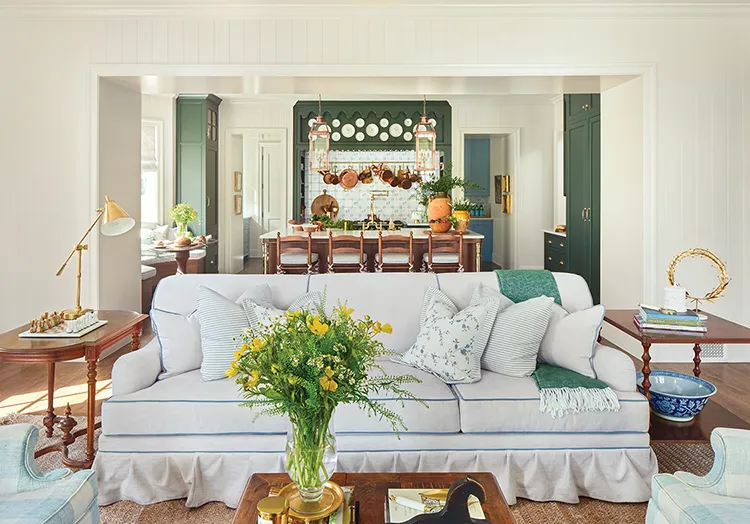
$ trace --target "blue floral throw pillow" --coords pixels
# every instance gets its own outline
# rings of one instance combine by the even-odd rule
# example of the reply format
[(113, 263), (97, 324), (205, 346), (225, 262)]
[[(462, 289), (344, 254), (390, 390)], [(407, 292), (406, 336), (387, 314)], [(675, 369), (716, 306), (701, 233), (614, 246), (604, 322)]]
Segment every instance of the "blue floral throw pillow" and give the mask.
[(487, 297), (461, 311), (456, 307), (447, 295), (436, 288), (429, 288), (424, 297), (421, 315), (421, 327), (415, 343), (398, 361), (419, 369), (430, 372), (448, 384), (478, 382), (481, 377), (481, 358), (489, 337), (499, 306), (499, 297)]

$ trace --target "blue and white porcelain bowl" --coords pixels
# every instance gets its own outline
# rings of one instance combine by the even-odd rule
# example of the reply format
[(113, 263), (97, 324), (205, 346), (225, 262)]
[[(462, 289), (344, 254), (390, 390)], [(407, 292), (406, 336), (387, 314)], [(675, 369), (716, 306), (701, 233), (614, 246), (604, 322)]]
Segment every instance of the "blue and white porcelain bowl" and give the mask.
[[(655, 370), (650, 373), (649, 378), (651, 383), (650, 392), (650, 407), (656, 415), (667, 420), (681, 422), (686, 422), (691, 420), (701, 411), (708, 401), (709, 397), (715, 394), (717, 390), (715, 386), (709, 382), (697, 377), (679, 372), (662, 370)], [(637, 384), (640, 392), (644, 393), (642, 385), (643, 373), (637, 372)]]

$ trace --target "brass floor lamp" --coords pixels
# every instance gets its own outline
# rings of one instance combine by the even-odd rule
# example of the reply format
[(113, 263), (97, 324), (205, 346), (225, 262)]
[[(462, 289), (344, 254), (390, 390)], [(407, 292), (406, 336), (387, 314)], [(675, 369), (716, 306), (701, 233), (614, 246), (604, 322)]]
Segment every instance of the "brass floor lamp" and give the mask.
[(118, 236), (124, 234), (134, 227), (136, 221), (131, 217), (114, 201), (105, 196), (105, 206), (96, 210), (97, 216), (56, 273), (60, 277), (73, 255), (77, 254), (76, 304), (74, 308), (63, 311), (63, 319), (68, 320), (75, 320), (92, 309), (82, 309), (81, 302), (82, 252), (88, 249), (88, 244), (83, 243), (98, 222), (102, 220), (100, 227), (101, 234), (105, 236)]

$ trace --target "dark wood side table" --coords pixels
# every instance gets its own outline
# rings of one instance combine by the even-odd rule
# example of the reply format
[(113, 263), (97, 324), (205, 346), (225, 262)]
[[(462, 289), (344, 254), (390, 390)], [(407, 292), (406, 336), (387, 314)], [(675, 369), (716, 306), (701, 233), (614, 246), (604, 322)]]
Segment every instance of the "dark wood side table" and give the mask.
[[(137, 350), (140, 346), (142, 323), (149, 316), (130, 311), (100, 310), (99, 319), (108, 320), (107, 324), (80, 338), (19, 338), (18, 335), (29, 328), (28, 324), (0, 335), (0, 362), (23, 363), (47, 363), (48, 375), (48, 407), (43, 421), (47, 436), (52, 437), (54, 423), (59, 423), (63, 436), (61, 442), (36, 451), (35, 457), (54, 451), (61, 451), (63, 455), (63, 463), (67, 466), (77, 468), (90, 468), (94, 459), (94, 431), (101, 426), (95, 423), (95, 405), (97, 364), (102, 352), (129, 336), (132, 337), (131, 344), (132, 350)], [(72, 431), (77, 423), (70, 415), (69, 405), (63, 418), (54, 414), (54, 383), (55, 363), (72, 360), (84, 357), (88, 365), (87, 420), (87, 430)], [(86, 457), (81, 461), (69, 457), (67, 448), (85, 432), (87, 436)]]
[[(447, 488), (455, 481), (468, 475), (477, 480), (485, 488), (486, 500), (482, 507), (488, 521), (494, 524), (514, 524), (515, 521), (495, 477), (490, 473), (335, 473), (331, 480), (342, 486), (352, 486), (354, 490), (354, 500), (360, 503), (359, 524), (385, 524), (385, 504), (389, 488)], [(248, 481), (234, 517), (233, 524), (255, 524), (257, 520), (256, 504), (268, 495), (271, 488), (279, 488), (289, 483), (291, 479), (285, 474), (262, 474), (253, 474)]]
[(643, 388), (647, 398), (651, 398), (649, 392), (651, 384), (649, 378), (651, 371), (650, 365), (651, 357), (649, 351), (652, 344), (693, 344), (694, 356), (694, 367), (693, 372), (696, 377), (700, 376), (701, 352), (701, 344), (717, 343), (726, 344), (750, 344), (750, 328), (740, 325), (717, 316), (702, 312), (708, 317), (706, 321), (707, 332), (705, 334), (685, 332), (666, 333), (640, 330), (634, 323), (634, 315), (638, 312), (634, 310), (608, 310), (605, 315), (605, 321), (640, 342), (643, 348), (642, 360)]

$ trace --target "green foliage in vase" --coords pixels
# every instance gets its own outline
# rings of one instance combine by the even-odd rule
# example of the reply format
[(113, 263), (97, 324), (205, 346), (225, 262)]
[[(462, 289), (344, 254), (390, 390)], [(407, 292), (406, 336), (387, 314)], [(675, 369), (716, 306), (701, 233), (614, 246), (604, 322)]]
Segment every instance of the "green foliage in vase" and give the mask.
[(187, 203), (179, 203), (170, 210), (168, 214), (170, 219), (171, 219), (177, 224), (178, 228), (182, 234), (186, 233), (188, 224), (200, 222), (197, 210), (191, 205)]
[(434, 195), (444, 193), (450, 195), (453, 189), (458, 188), (467, 188), (484, 189), (475, 183), (452, 175), (452, 164), (448, 164), (443, 169), (439, 177), (433, 180), (426, 180), (417, 187), (417, 195), (418, 201), (422, 206), (427, 206), (430, 200)]
[(454, 211), (470, 211), (474, 205), (470, 200), (466, 199), (454, 201), (453, 200), (452, 207)]
[(344, 229), (353, 230), (355, 223), (352, 221), (340, 219), (338, 220), (333, 220), (327, 215), (322, 215), (312, 214), (310, 221), (311, 223), (320, 222), (322, 225), (323, 229)]
[(352, 316), (354, 310), (344, 304), (337, 307), (330, 315), (326, 313), (324, 305), (286, 313), (268, 325), (253, 331), (249, 329), (240, 335), (241, 343), (234, 355), (235, 359), (226, 373), (243, 388), (244, 406), (257, 410), (256, 417), (287, 415), (292, 423), (294, 438), (293, 451), (287, 455), (287, 469), (299, 485), (307, 487), (320, 487), (328, 477), (328, 472), (321, 475), (325, 447), (329, 437), (328, 428), (334, 409), (340, 404), (356, 404), (373, 416), (388, 420), (396, 433), (406, 428), (400, 415), (371, 397), (378, 393), (389, 398), (419, 400), (403, 385), (421, 381), (410, 375), (388, 375), (376, 361), (378, 357), (392, 355), (376, 337), (382, 333), (391, 334), (391, 325), (379, 322), (366, 315), (361, 320)]

